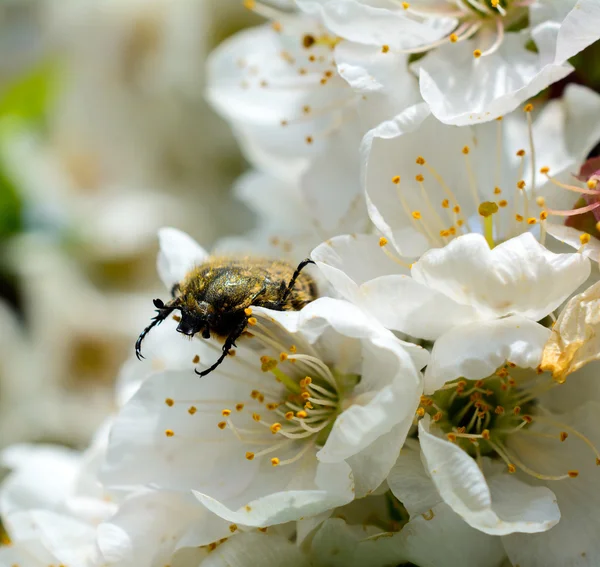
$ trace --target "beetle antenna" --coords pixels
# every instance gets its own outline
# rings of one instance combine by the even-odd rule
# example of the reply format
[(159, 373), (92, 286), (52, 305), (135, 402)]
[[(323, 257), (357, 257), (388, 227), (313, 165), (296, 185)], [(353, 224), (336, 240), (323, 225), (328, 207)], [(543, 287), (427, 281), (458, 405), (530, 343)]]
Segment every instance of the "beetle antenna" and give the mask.
[(287, 299), (291, 292), (301, 272), (307, 265), (311, 264), (315, 264), (315, 262), (309, 258), (306, 258), (300, 263), (293, 274), (291, 279), (288, 285), (281, 298), (280, 303), (284, 303)]
[(247, 325), (247, 319), (244, 319), (226, 339), (222, 349), (222, 353), (214, 364), (210, 367), (200, 372), (195, 369), (195, 373), (202, 377), (206, 376), (217, 368), (225, 359), (231, 348), (236, 346), (235, 342), (243, 333)]
[(145, 328), (139, 336), (135, 344), (135, 353), (138, 360), (142, 360), (144, 357), (141, 353), (141, 346), (144, 339), (152, 329), (161, 323), (178, 307), (175, 301), (165, 304), (159, 299), (155, 299), (153, 302), (156, 308), (157, 315), (152, 318), (152, 322)]

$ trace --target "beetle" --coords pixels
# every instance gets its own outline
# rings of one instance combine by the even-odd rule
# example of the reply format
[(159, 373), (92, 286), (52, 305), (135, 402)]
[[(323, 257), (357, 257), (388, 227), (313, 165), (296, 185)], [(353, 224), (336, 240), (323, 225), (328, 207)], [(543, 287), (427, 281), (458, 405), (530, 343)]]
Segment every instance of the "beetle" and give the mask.
[(141, 351), (142, 342), (151, 330), (162, 322), (175, 310), (180, 310), (181, 318), (176, 330), (190, 338), (201, 331), (203, 338), (208, 339), (214, 336), (224, 341), (221, 354), (214, 364), (202, 372), (194, 371), (201, 376), (206, 376), (220, 365), (247, 327), (251, 305), (281, 311), (299, 310), (318, 296), (315, 281), (303, 269), (314, 262), (308, 258), (302, 261), (295, 270), (292, 265), (284, 261), (249, 258), (212, 258), (190, 270), (181, 282), (174, 285), (171, 292), (173, 298), (165, 304), (160, 298), (153, 301), (157, 314), (139, 336), (135, 345), (137, 359), (143, 358)]

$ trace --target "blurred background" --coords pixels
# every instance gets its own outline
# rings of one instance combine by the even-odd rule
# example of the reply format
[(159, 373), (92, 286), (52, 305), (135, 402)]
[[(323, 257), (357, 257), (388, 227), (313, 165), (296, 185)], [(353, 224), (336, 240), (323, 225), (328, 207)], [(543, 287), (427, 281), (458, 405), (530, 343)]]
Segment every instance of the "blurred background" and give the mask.
[[(241, 237), (261, 222), (233, 196), (234, 181), (247, 168), (228, 126), (212, 111), (205, 99), (205, 61), (209, 52), (223, 40), (242, 28), (262, 22), (238, 0), (0, 0), (0, 448), (15, 442), (55, 442), (78, 448), (84, 447), (101, 421), (114, 407), (113, 385), (123, 362), (132, 354), (134, 341), (152, 313), (150, 298), (165, 295), (155, 271), (156, 230), (168, 224), (188, 232), (208, 249), (221, 237)], [(576, 72), (568, 78), (600, 90), (600, 44), (595, 44), (575, 58)], [(553, 85), (544, 96), (559, 96), (567, 81)], [(260, 192), (261, 187), (248, 183), (248, 190)]]
[(227, 36), (260, 20), (235, 0), (0, 0), (0, 447), (20, 441), (55, 442), (83, 448), (98, 425), (112, 408), (114, 379), (153, 310), (148, 298), (165, 294), (155, 272), (156, 230), (168, 224), (187, 231), (208, 249), (220, 236), (244, 233), (252, 224), (251, 214), (230, 195), (233, 181), (246, 168), (228, 127), (204, 101), (204, 62), (209, 51)]

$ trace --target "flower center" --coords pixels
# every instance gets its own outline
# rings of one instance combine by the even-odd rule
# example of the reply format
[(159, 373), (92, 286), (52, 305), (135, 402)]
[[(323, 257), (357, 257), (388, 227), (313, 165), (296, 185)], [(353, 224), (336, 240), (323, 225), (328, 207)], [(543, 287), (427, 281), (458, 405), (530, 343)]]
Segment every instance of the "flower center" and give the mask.
[[(218, 413), (216, 425), (219, 430), (230, 433), (242, 444), (246, 459), (250, 461), (267, 456), (273, 466), (283, 466), (292, 464), (324, 445), (336, 419), (350, 401), (349, 395), (359, 380), (359, 376), (340, 372), (323, 362), (311, 344), (295, 334), (296, 345), (286, 345), (271, 328), (254, 316), (249, 321), (251, 337), (277, 356), (263, 355), (254, 363), (236, 356), (228, 362), (228, 367), (238, 367), (232, 372), (226, 374), (229, 379), (246, 383), (255, 387), (249, 390), (247, 397), (236, 400), (176, 400), (168, 397), (164, 402), (170, 407), (181, 404), (189, 405), (187, 413), (206, 412)], [(167, 437), (175, 437), (176, 431), (168, 429), (164, 432)], [(200, 362), (197, 356), (193, 363)]]
[[(523, 147), (515, 149), (508, 168), (504, 164), (504, 121), (502, 117), (496, 119), (496, 163), (488, 164), (489, 178), (488, 187), (481, 187), (475, 175), (488, 160), (486, 148), (479, 148), (474, 136), (472, 145), (466, 144), (447, 151), (456, 153), (456, 159), (461, 159), (466, 187), (453, 187), (424, 155), (416, 155), (415, 162), (421, 171), (411, 180), (403, 180), (400, 175), (393, 176), (390, 181), (400, 205), (414, 228), (426, 238), (431, 246), (442, 247), (457, 236), (470, 232), (482, 232), (491, 248), (501, 242), (527, 231), (534, 231), (541, 244), (545, 244), (547, 220), (549, 216), (572, 217), (600, 208), (600, 175), (589, 177), (585, 188), (560, 182), (551, 176), (549, 167), (543, 165), (538, 171), (552, 184), (562, 189), (584, 196), (590, 204), (572, 210), (564, 211), (547, 208), (545, 198), (538, 194), (536, 157), (531, 114), (534, 105), (526, 104), (523, 109), (527, 119), (527, 139)], [(386, 254), (399, 263), (404, 264), (385, 248), (388, 241), (384, 237), (379, 243)], [(589, 242), (590, 236), (585, 232), (581, 237), (582, 247)], [(512, 180), (503, 175), (503, 171), (515, 171)], [(513, 130), (517, 125), (511, 122), (508, 127)]]
[[(509, 447), (515, 436), (548, 437), (562, 443), (571, 435), (584, 441), (594, 453), (596, 464), (600, 466), (600, 453), (587, 437), (567, 424), (552, 419), (537, 407), (537, 399), (540, 395), (559, 385), (546, 376), (517, 368), (513, 363), (507, 363), (486, 379), (474, 381), (462, 379), (448, 384), (431, 396), (422, 396), (417, 416), (422, 417), (427, 413), (448, 439), (477, 460), (482, 467), (481, 457), (487, 456), (504, 461), (510, 474), (518, 469), (540, 480), (559, 480), (578, 477), (579, 472), (574, 469), (558, 475), (541, 474), (521, 460), (515, 451)], [(544, 433), (539, 431), (533, 424), (545, 426)]]
[[(525, 27), (527, 19), (527, 7), (534, 0), (456, 0), (453, 6), (448, 3), (441, 3), (437, 5), (421, 5), (403, 1), (399, 3), (409, 16), (419, 21), (426, 21), (432, 18), (455, 18), (458, 24), (448, 34), (433, 42), (411, 49), (402, 50), (401, 53), (416, 54), (423, 53), (447, 43), (457, 43), (476, 36), (481, 46), (473, 51), (473, 56), (477, 59), (491, 54), (497, 51), (503, 42), (506, 29), (517, 30)], [(383, 45), (382, 52), (386, 53), (390, 51), (389, 46)]]

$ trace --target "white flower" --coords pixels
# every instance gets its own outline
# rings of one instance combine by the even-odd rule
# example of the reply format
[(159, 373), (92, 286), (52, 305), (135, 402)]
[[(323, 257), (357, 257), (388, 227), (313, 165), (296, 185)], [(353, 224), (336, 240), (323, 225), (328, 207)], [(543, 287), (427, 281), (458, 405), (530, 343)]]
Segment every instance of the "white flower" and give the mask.
[(325, 258), (324, 273), (336, 288), (378, 319), (386, 327), (435, 341), (425, 376), (425, 393), (432, 393), (448, 381), (461, 377), (472, 379), (484, 378), (508, 359), (524, 367), (536, 367), (540, 362), (542, 350), (550, 332), (537, 322), (557, 308), (590, 274), (590, 263), (582, 254), (553, 254), (540, 245), (529, 232), (502, 243), (491, 250), (482, 235), (473, 234), (461, 236), (443, 248), (428, 251), (411, 268), (411, 278), (403, 274), (379, 276), (364, 282), (354, 282), (341, 270), (335, 266), (335, 243), (323, 245), (312, 254), (319, 263)]
[[(234, 524), (260, 526), (283, 522), (340, 505), (377, 487), (382, 482), (411, 424), (420, 391), (420, 378), (403, 344), (381, 330), (348, 303), (321, 298), (298, 313), (276, 314), (279, 322), (277, 335), (260, 321), (277, 313), (254, 309), (259, 322), (250, 330), (255, 338), (247, 347), (268, 347), (259, 351), (242, 347), (210, 376), (200, 379), (191, 370), (199, 358), (189, 359), (189, 371), (168, 371), (149, 377), (121, 411), (113, 429), (104, 480), (107, 485), (141, 486), (150, 483), (161, 488), (182, 491), (193, 490), (202, 503), (213, 512)], [(213, 345), (195, 341), (200, 360), (211, 361), (216, 354)], [(164, 342), (181, 341), (170, 321), (154, 332), (162, 332)], [(423, 352), (416, 350), (415, 355), (422, 361)]]
[[(348, 153), (356, 151), (362, 136), (366, 130), (417, 101), (414, 78), (406, 71), (397, 70), (392, 92), (382, 93), (372, 85), (368, 96), (353, 91), (345, 80), (360, 90), (369, 90), (359, 86), (367, 79), (353, 75), (350, 67), (344, 78), (337, 73), (336, 64), (338, 38), (321, 25), (317, 19), (294, 13), (281, 12), (256, 3), (253, 8), (274, 20), (272, 24), (244, 30), (224, 42), (211, 54), (208, 64), (208, 97), (217, 110), (230, 122), (247, 157), (258, 168), (283, 177), (291, 170), (302, 169), (306, 162), (341, 144), (348, 148)], [(349, 166), (355, 163), (354, 155), (347, 155), (346, 160)]]
[(525, 105), (525, 112), (515, 112), (496, 122), (478, 125), (468, 129), (443, 125), (433, 117), (423, 105), (417, 105), (371, 131), (363, 142), (363, 177), (371, 219), (384, 236), (394, 245), (392, 230), (409, 226), (422, 233), (432, 245), (441, 245), (456, 234), (474, 231), (483, 232), (491, 244), (541, 225), (540, 238), (543, 244), (545, 230), (552, 231), (549, 218), (565, 209), (571, 209), (586, 187), (572, 187), (572, 177), (598, 140), (597, 116), (600, 110), (600, 96), (587, 89), (571, 85), (562, 99), (549, 102), (532, 118), (533, 105)]
[[(210, 511), (237, 525), (260, 526), (283, 522), (340, 505), (377, 488), (385, 476), (412, 423), (414, 412), (421, 390), (421, 378), (417, 369), (427, 363), (427, 351), (399, 340), (351, 304), (325, 297), (311, 303), (300, 312), (277, 312), (254, 307), (248, 329), (254, 339), (240, 339), (240, 348), (208, 377), (200, 379), (191, 371), (195, 365), (211, 363), (220, 347), (207, 340), (195, 340), (196, 355), (185, 360), (190, 370), (166, 370), (148, 378), (120, 413), (113, 428), (103, 481), (109, 486), (139, 487), (150, 484), (165, 490), (193, 491)], [(206, 253), (185, 234), (166, 228), (160, 234), (159, 272), (168, 289), (195, 265), (206, 259)], [(182, 341), (169, 317), (154, 334), (162, 333), (161, 348)]]
[[(597, 512), (598, 445), (599, 441), (597, 388), (586, 389), (576, 378), (585, 379), (587, 368), (572, 376), (566, 384), (559, 385), (548, 376), (524, 371), (512, 365), (504, 365), (486, 380), (455, 382), (432, 396), (421, 399), (424, 417), (419, 423), (419, 439), (423, 464), (441, 499), (471, 526), (488, 534), (503, 536), (502, 543), (512, 563), (533, 566), (578, 564), (594, 566), (600, 556), (595, 536), (600, 518)], [(387, 482), (395, 493), (410, 509), (411, 502), (429, 508), (435, 503), (427, 477), (406, 475), (404, 451)], [(567, 412), (561, 412), (561, 397), (585, 399)]]
[[(367, 76), (386, 66), (385, 58), (400, 58), (388, 63), (388, 75), (395, 70), (403, 70), (406, 64), (403, 58), (410, 54), (427, 53), (412, 68), (418, 72), (421, 94), (436, 117), (445, 123), (463, 125), (493, 119), (514, 109), (522, 102), (554, 82), (566, 76), (572, 69), (567, 59), (600, 37), (600, 33), (593, 23), (598, 16), (592, 0), (587, 2), (539, 0), (525, 4), (510, 0), (490, 3), (478, 1), (434, 4), (426, 0), (407, 2), (384, 1), (374, 5), (364, 0), (297, 0), (298, 5), (307, 13), (320, 16), (331, 31), (352, 43), (351, 50), (360, 50), (361, 58), (352, 62), (353, 73)], [(339, 59), (340, 73), (344, 74), (345, 61)], [(532, 40), (537, 50), (529, 49)]]
[[(331, 152), (314, 158), (308, 169), (300, 175), (298, 180), (288, 178), (284, 179), (256, 171), (248, 172), (239, 179), (234, 188), (234, 195), (246, 204), (256, 215), (255, 228), (241, 236), (229, 236), (219, 240), (215, 247), (218, 254), (234, 251), (239, 254), (258, 253), (270, 257), (283, 259), (296, 264), (303, 260), (315, 246), (324, 240), (339, 234), (365, 231), (371, 224), (366, 211), (363, 192), (360, 187), (358, 167), (343, 167), (333, 162)], [(341, 159), (349, 157), (345, 147), (334, 146)]]

